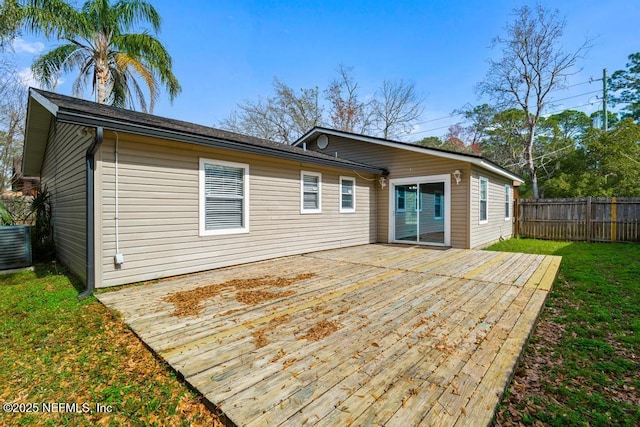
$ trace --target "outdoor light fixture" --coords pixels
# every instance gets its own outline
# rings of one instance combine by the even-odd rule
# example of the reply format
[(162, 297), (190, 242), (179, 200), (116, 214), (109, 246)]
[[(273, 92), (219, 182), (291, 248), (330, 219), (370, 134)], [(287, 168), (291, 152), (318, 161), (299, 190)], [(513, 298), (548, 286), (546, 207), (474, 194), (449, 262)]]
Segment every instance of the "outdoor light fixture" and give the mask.
[(387, 183), (387, 179), (385, 177), (381, 176), (379, 179), (379, 183), (381, 188), (383, 189), (385, 188)]
[(459, 184), (461, 180), (461, 171), (459, 170), (455, 170), (453, 173), (453, 175), (456, 181), (456, 184)]

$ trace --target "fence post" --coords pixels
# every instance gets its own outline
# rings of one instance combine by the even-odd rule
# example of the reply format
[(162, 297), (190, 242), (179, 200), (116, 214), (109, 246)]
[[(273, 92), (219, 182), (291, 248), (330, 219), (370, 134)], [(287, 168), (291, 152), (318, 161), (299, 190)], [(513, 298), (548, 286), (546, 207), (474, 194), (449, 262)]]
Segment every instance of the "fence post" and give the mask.
[(617, 233), (617, 199), (615, 196), (611, 198), (611, 241), (614, 242), (616, 241)]
[(585, 237), (587, 242), (591, 242), (591, 234), (592, 230), (591, 223), (591, 196), (589, 196), (586, 201), (585, 222)]
[(514, 233), (515, 237), (519, 237), (520, 236), (519, 227), (520, 229), (519, 218), (519, 191), (518, 187), (513, 187), (514, 198), (513, 202), (514, 208), (513, 210), (514, 214)]

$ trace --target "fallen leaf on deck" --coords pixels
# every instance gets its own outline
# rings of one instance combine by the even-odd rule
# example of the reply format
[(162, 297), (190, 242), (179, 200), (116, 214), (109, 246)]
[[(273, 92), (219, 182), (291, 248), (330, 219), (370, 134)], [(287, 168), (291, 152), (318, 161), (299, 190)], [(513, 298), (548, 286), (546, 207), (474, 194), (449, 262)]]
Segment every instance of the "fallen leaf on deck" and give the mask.
[(283, 362), (283, 369), (286, 369), (292, 365), (296, 362), (296, 358), (290, 358), (292, 359), (288, 359)]
[(300, 337), (300, 339), (306, 339), (310, 341), (318, 341), (330, 335), (339, 329), (340, 325), (335, 321), (321, 320), (316, 324), (308, 330), (306, 334)]
[(261, 278), (241, 279), (233, 279), (223, 283), (207, 285), (186, 291), (177, 292), (166, 296), (163, 301), (173, 303), (175, 308), (172, 314), (174, 316), (181, 317), (200, 314), (204, 308), (203, 304), (205, 300), (218, 296), (224, 291), (236, 291), (236, 298), (241, 302), (248, 304), (255, 304), (270, 299), (291, 295), (296, 292), (290, 291), (277, 293), (262, 291), (252, 291), (250, 290), (259, 287), (285, 287), (297, 282), (314, 276), (314, 273), (298, 274), (290, 278), (274, 277), (266, 276)]

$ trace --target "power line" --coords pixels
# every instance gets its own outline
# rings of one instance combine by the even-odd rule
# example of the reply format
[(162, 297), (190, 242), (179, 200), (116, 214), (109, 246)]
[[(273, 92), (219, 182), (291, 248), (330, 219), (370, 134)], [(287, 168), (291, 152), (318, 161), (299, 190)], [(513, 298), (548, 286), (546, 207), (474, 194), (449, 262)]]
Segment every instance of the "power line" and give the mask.
[[(448, 115), (443, 116), (414, 123), (414, 125), (426, 124), (451, 118), (464, 115), (464, 112), (457, 113), (452, 113)], [(589, 84), (595, 82), (592, 80), (582, 82), (578, 83), (561, 88), (550, 91), (550, 93), (554, 92), (561, 91), (574, 87), (586, 84)], [(601, 90), (596, 90), (594, 91), (586, 92), (582, 94), (572, 96), (550, 101), (553, 102), (557, 102), (582, 96), (590, 94), (599, 93)], [(432, 129), (433, 130), (441, 129), (443, 127)], [(424, 130), (420, 132), (425, 132)]]
[(547, 113), (548, 114), (554, 114), (559, 113), (564, 111), (582, 107), (592, 105), (596, 103), (596, 101), (592, 102), (591, 102), (584, 104), (578, 105), (557, 110)]
[(463, 113), (453, 113), (446, 116), (444, 116), (437, 118), (431, 119), (424, 121), (413, 123), (416, 124), (423, 124), (438, 121), (445, 119), (463, 115)]
[(566, 89), (582, 85), (586, 84), (590, 84), (594, 82), (594, 81), (591, 77), (590, 80), (589, 80), (582, 82), (570, 85), (563, 88), (564, 89)]
[[(411, 134), (411, 136), (415, 135), (434, 131), (448, 128), (455, 125), (462, 125), (469, 124), (473, 122), (472, 120), (466, 120), (462, 121), (456, 122), (447, 125), (415, 132)], [(589, 102), (589, 103), (568, 107), (561, 109), (549, 112), (546, 114), (555, 114), (563, 111), (570, 110), (575, 108), (579, 108), (590, 105), (592, 105), (596, 102)], [(569, 97), (565, 99), (573, 98), (574, 97)], [(600, 91), (595, 91), (598, 92)]]
[(593, 90), (595, 91), (586, 92), (581, 94), (563, 98), (557, 99), (553, 99), (548, 102), (556, 102), (565, 100), (570, 99), (576, 98), (582, 96), (588, 95), (601, 92), (600, 90)]

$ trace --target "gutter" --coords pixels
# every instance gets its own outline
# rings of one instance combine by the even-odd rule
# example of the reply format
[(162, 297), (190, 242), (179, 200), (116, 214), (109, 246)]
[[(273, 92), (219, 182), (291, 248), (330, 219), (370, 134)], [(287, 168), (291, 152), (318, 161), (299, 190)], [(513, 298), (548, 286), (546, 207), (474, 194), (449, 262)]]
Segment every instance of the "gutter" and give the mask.
[(95, 289), (95, 236), (94, 213), (95, 203), (94, 185), (95, 163), (95, 155), (103, 142), (104, 132), (103, 126), (96, 127), (94, 140), (87, 150), (86, 155), (86, 226), (86, 234), (87, 238), (86, 247), (86, 289), (78, 295), (78, 299), (80, 300), (92, 295)]

